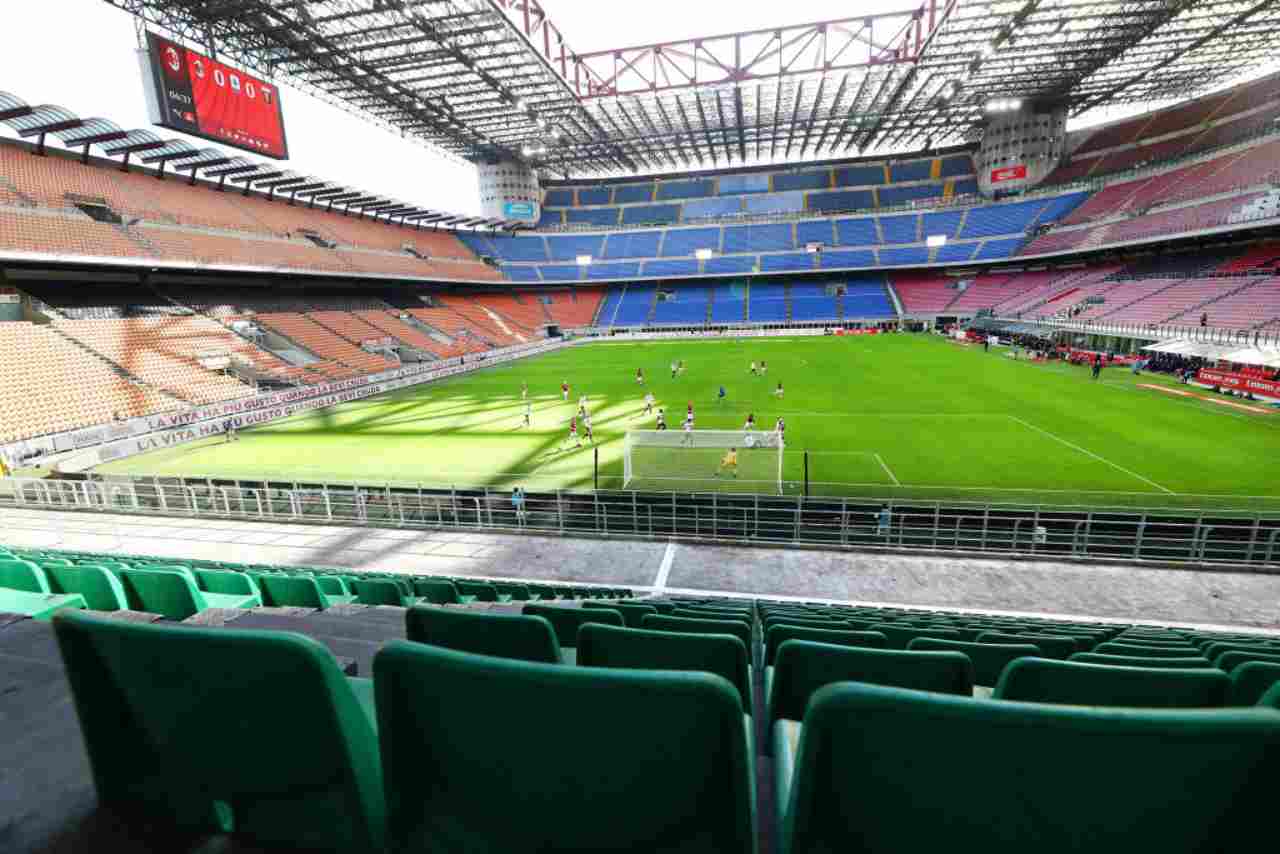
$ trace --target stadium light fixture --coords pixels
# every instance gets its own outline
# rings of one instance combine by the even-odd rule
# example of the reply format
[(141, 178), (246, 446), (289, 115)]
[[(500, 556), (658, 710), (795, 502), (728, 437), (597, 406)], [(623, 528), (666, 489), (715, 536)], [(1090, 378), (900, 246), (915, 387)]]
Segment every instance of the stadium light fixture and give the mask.
[(713, 257), (713, 250), (709, 248), (697, 248), (695, 251), (695, 258), (700, 261), (704, 261)]
[(944, 246), (947, 242), (947, 235), (943, 234), (937, 234), (933, 235), (928, 235), (926, 239), (926, 245), (930, 248), (938, 248)]
[(578, 266), (583, 267), (589, 266), (592, 262), (593, 258), (588, 254), (576, 255), (576, 262)]

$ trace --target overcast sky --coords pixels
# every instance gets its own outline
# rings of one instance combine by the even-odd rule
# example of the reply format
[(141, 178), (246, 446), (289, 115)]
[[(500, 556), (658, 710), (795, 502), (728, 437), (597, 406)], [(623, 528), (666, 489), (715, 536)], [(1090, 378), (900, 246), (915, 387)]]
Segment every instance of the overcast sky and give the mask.
[[(5, 37), (0, 56), (0, 91), (8, 91), (34, 104), (59, 104), (80, 115), (107, 117), (128, 128), (149, 126), (136, 51), (135, 19), (101, 0), (0, 0)], [(474, 168), (470, 164), (449, 159), (286, 86), (281, 91), (291, 158), (287, 165), (291, 169), (426, 206), (467, 213), (480, 211)], [(540, 0), (575, 52), (579, 53), (690, 37), (818, 21), (851, 15), (853, 4), (839, 0), (788, 0), (783, 4), (730, 0)], [(911, 7), (905, 0), (860, 0), (855, 11), (860, 15)]]

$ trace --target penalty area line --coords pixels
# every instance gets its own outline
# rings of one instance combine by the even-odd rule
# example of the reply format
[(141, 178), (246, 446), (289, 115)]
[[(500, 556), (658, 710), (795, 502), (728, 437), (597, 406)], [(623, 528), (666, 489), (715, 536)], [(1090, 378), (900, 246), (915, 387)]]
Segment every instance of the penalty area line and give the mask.
[(872, 454), (884, 471), (885, 473), (891, 480), (895, 486), (901, 486), (900, 482), (889, 467), (887, 465), (882, 457), (877, 453)]
[(1022, 419), (1016, 416), (1008, 415), (1011, 420), (1037, 432), (1064, 445), (1101, 462), (1119, 471), (1157, 488), (1162, 492), (1172, 495), (1177, 493), (1148, 478), (1121, 466), (1097, 454)]

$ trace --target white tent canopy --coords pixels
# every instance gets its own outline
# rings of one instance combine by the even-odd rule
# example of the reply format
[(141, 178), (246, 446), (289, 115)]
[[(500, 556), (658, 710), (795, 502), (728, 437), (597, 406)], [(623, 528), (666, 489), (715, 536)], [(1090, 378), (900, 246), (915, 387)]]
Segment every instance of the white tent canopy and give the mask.
[(1143, 349), (1148, 351), (1198, 357), (1215, 360), (1223, 360), (1241, 364), (1275, 367), (1280, 367), (1280, 350), (1262, 349), (1256, 347), (1181, 339), (1170, 339), (1145, 346)]

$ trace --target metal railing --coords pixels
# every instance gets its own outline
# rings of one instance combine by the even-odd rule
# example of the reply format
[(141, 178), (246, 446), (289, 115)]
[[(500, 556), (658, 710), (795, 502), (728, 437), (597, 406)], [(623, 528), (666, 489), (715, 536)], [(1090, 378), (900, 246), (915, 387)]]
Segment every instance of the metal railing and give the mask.
[(433, 489), (405, 486), (108, 476), (82, 479), (0, 478), (0, 507), (8, 507), (277, 522), (334, 524), (428, 530), (475, 529), (561, 535), (693, 540), (739, 544), (765, 544), (846, 549), (1035, 556), (1057, 559), (1233, 566), (1268, 572), (1280, 569), (1280, 513), (1230, 511), (1103, 508), (842, 498), (811, 498), (742, 494), (614, 491), (578, 492), (563, 490), (527, 494), (523, 503), (513, 503), (511, 492), (489, 489)]

